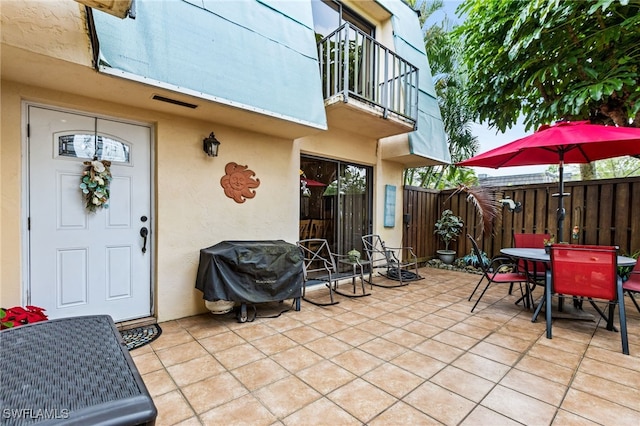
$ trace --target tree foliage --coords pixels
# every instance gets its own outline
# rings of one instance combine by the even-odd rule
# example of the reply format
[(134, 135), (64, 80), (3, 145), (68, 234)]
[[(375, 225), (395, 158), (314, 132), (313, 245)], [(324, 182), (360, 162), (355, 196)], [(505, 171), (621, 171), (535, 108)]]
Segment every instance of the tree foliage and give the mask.
[(513, 126), (520, 115), (524, 117), (526, 129), (532, 129), (543, 123), (548, 123), (561, 119), (588, 119), (594, 122), (640, 127), (640, 0), (596, 0), (580, 1), (558, 0), (466, 0), (458, 10), (466, 15), (466, 19), (455, 31), (456, 37), (465, 47), (461, 51), (461, 58), (467, 69), (470, 84), (469, 101), (476, 113), (476, 119), (504, 131)]

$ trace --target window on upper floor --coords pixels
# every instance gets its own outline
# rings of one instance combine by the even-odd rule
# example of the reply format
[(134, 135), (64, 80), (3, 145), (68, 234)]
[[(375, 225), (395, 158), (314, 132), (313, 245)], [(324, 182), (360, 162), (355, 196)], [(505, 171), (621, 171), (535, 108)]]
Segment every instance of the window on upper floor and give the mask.
[(314, 24), (314, 29), (319, 39), (327, 36), (345, 22), (349, 22), (363, 32), (371, 37), (375, 36), (375, 26), (338, 1), (332, 0), (312, 0), (312, 8)]

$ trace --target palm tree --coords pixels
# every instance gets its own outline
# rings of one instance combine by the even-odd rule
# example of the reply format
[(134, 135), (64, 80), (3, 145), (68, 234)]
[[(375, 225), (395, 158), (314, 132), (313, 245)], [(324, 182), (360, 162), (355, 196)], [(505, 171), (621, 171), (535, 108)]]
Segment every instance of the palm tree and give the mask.
[[(452, 28), (449, 21), (446, 17), (440, 24), (434, 24), (424, 30), (425, 48), (434, 80), (434, 84), (453, 163), (472, 156), (479, 150), (479, 144), (476, 137), (471, 134), (471, 124), (473, 115), (468, 105), (465, 87), (466, 79), (464, 70), (457, 61), (460, 44), (450, 35)], [(404, 183), (408, 185), (440, 189), (455, 187), (460, 183), (471, 185), (476, 182), (474, 172), (464, 171), (452, 165), (424, 167), (405, 170)], [(442, 8), (442, 0), (429, 1), (420, 3), (420, 22), (422, 26), (432, 14)], [(407, 0), (414, 9), (418, 0)]]

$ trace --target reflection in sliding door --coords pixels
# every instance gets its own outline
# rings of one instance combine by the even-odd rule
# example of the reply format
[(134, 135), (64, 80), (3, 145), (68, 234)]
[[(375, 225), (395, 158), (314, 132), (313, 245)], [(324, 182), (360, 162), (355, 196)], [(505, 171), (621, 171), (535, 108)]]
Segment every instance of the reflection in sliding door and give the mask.
[(370, 228), (372, 207), (372, 168), (332, 160), (301, 156), (301, 165), (300, 214), (300, 239), (311, 238), (326, 238), (332, 251), (343, 254), (353, 249), (362, 252), (361, 236), (368, 233)]

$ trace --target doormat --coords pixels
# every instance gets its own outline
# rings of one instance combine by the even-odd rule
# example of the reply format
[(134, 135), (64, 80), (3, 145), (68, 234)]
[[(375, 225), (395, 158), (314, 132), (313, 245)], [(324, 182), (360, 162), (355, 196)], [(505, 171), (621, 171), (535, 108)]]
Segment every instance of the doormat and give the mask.
[(158, 324), (153, 324), (149, 325), (120, 331), (121, 336), (128, 350), (130, 351), (150, 343), (156, 339), (161, 335), (162, 331)]
[(389, 268), (389, 269), (386, 275), (387, 278), (398, 281), (413, 281), (422, 280), (423, 278), (414, 272), (402, 269), (395, 268)]

